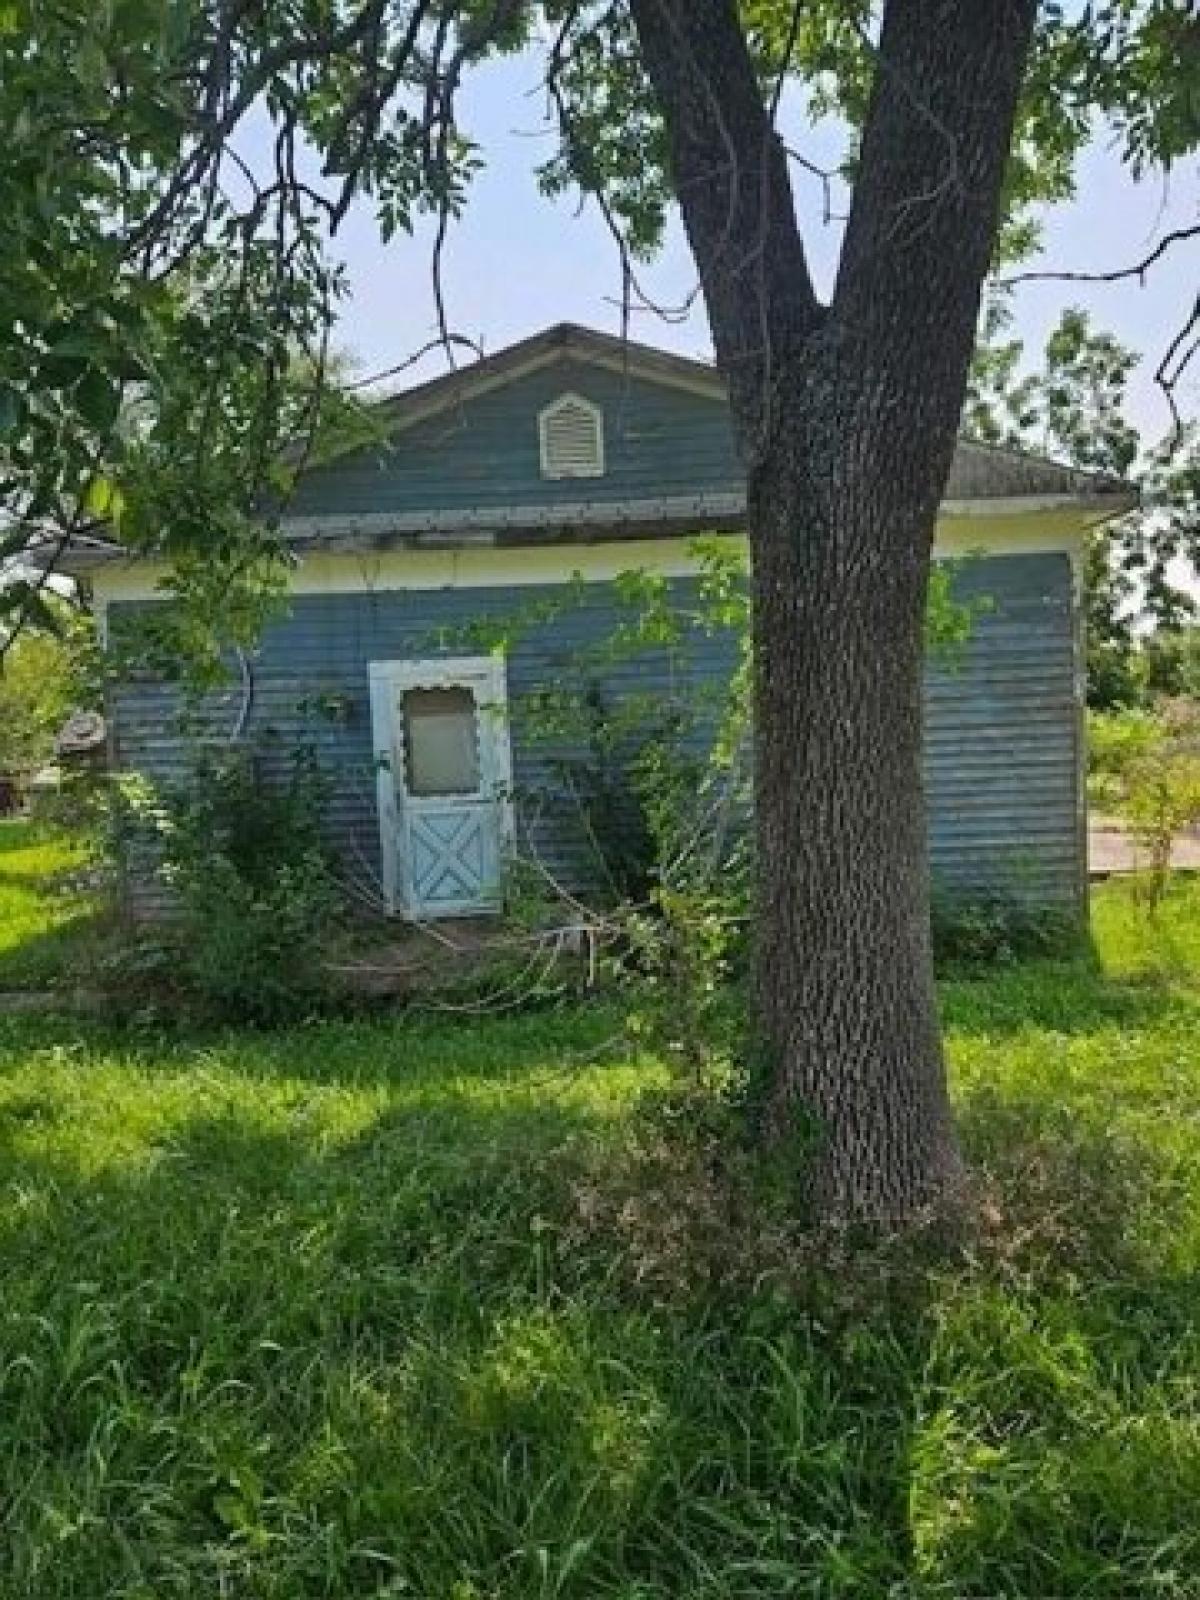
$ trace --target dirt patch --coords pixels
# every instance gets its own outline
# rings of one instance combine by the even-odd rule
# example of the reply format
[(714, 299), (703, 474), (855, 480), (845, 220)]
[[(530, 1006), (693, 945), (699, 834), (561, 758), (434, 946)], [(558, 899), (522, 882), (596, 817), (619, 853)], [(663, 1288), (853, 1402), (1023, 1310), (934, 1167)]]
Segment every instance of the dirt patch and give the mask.
[(499, 918), (472, 919), (449, 919), (433, 924), (410, 925), (331, 964), (330, 971), (356, 995), (379, 999), (425, 994), (503, 975), (516, 982), (523, 973), (532, 983), (550, 974), (579, 976), (589, 968), (588, 936), (582, 930), (557, 926), (541, 930), (518, 929)]
[[(1088, 859), (1089, 874), (1094, 877), (1133, 873), (1145, 864), (1125, 824), (1118, 818), (1093, 815), (1089, 824)], [(1172, 865), (1179, 870), (1200, 871), (1200, 830), (1190, 830), (1175, 841), (1172, 853)]]

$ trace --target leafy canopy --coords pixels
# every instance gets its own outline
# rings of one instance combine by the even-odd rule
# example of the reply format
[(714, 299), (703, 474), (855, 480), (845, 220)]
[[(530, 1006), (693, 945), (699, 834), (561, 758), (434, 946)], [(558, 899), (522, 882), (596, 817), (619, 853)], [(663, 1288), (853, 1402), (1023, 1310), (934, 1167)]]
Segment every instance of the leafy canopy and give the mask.
[[(600, 205), (621, 251), (627, 293), (636, 294), (635, 262), (657, 246), (671, 192), (662, 122), (621, 0), (257, 0), (6, 0), (0, 7), (0, 117), (7, 134), (0, 189), (8, 236), (0, 273), (0, 622), (41, 613), (47, 574), (69, 549), (100, 538), (171, 563), (170, 587), (230, 632), (254, 628), (254, 596), (271, 592), (280, 559), (272, 518), (329, 417), (323, 380), (328, 333), (344, 283), (329, 246), (352, 203), (372, 207), (384, 237), (410, 232), (422, 214), (438, 219), (433, 285), (447, 353), (456, 343), (441, 289), (440, 247), (484, 156), (458, 117), (463, 79), (497, 52), (537, 51), (558, 143), (538, 175), (549, 193), (578, 188)], [(1018, 122), (996, 259), (1014, 259), (1036, 246), (1035, 204), (1069, 197), (1079, 151), (1103, 123), (1135, 173), (1168, 168), (1198, 147), (1200, 26), (1172, 0), (1108, 0), (1084, 7), (1044, 6)], [(858, 128), (871, 82), (879, 7), (864, 0), (743, 0), (742, 19), (769, 100), (785, 99), (789, 124), (836, 116), (850, 129), (843, 162), (822, 181), (853, 186)], [(270, 159), (250, 165), (246, 132), (269, 127)]]

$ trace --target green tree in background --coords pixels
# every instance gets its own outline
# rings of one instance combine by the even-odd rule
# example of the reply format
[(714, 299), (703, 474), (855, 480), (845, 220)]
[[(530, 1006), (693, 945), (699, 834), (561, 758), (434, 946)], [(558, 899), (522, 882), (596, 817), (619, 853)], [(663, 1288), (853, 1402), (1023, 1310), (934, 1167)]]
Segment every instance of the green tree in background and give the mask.
[(38, 630), (25, 632), (5, 655), (0, 672), (0, 774), (9, 776), (26, 774), (54, 759), (54, 738), (77, 703), (76, 665), (69, 644), (58, 634)]
[[(963, 420), (965, 433), (982, 441), (1038, 451), (1085, 470), (1107, 472), (1137, 484), (1142, 504), (1131, 515), (1093, 531), (1087, 551), (1086, 585), (1089, 704), (1100, 710), (1138, 703), (1151, 687), (1152, 662), (1157, 662), (1157, 689), (1182, 688), (1188, 651), (1186, 642), (1197, 606), (1188, 581), (1200, 579), (1200, 431), (1193, 425), (1171, 430), (1159, 443), (1147, 446), (1125, 415), (1128, 382), (1140, 359), (1106, 332), (1095, 329), (1086, 311), (1068, 308), (1047, 340), (1040, 366), (1026, 372), (1022, 342), (1006, 337), (1008, 310), (1001, 300), (992, 304), (974, 359)], [(1138, 638), (1154, 629), (1145, 645)]]

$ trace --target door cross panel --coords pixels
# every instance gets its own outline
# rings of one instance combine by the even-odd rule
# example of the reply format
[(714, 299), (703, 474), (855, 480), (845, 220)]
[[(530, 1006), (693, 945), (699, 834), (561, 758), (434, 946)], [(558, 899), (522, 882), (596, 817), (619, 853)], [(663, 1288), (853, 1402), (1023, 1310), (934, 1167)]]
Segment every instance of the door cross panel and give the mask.
[(499, 892), (497, 852), (488, 848), (487, 832), (493, 809), (489, 804), (469, 810), (460, 807), (454, 810), (415, 813), (411, 816), (408, 838), (413, 896), (418, 905), (429, 907), (469, 904), (495, 899)]

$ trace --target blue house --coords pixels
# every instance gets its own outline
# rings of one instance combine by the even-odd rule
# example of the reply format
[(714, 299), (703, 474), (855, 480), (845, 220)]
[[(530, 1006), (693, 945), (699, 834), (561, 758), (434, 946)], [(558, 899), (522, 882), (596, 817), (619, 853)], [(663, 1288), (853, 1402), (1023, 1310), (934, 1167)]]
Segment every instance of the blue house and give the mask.
[[(302, 480), (282, 527), (295, 558), (287, 613), (272, 623), (237, 679), (206, 706), (209, 737), (264, 737), (282, 753), (314, 741), (335, 781), (329, 826), (348, 873), (372, 884), (388, 910), (413, 919), (495, 910), (507, 851), (527, 843), (568, 885), (586, 873), (585, 850), (566, 808), (543, 804), (558, 768), (545, 738), (528, 736), (515, 707), (562, 676), (578, 653), (619, 626), (624, 613), (616, 579), (632, 570), (656, 576), (683, 598), (698, 580), (697, 534), (744, 544), (746, 498), (721, 379), (710, 365), (561, 324), (475, 364), (378, 403), (383, 439), (320, 464)], [(930, 671), (927, 696), (927, 776), (934, 879), (963, 894), (1021, 891), (1060, 908), (1081, 904), (1086, 875), (1080, 581), (1087, 529), (1130, 508), (1128, 486), (1030, 456), (964, 442), (957, 452), (937, 526), (937, 558), (964, 558), (955, 581), (985, 599), (960, 662)], [(167, 784), (187, 771), (195, 732), (179, 724), (173, 687), (139, 676), (114, 692), (110, 712), (115, 764)], [(104, 629), (162, 597), (163, 567), (108, 549), (75, 558)], [(612, 669), (609, 691), (670, 691), (679, 666), (654, 656)], [(733, 670), (736, 642), (717, 633), (694, 640), (686, 671), (717, 683)], [(543, 620), (515, 633), (505, 651), (469, 641), (518, 612)], [(158, 891), (149, 879), (132, 886), (135, 906), (150, 910)]]

